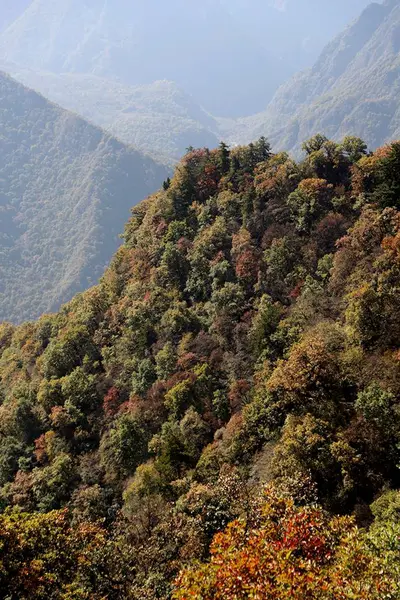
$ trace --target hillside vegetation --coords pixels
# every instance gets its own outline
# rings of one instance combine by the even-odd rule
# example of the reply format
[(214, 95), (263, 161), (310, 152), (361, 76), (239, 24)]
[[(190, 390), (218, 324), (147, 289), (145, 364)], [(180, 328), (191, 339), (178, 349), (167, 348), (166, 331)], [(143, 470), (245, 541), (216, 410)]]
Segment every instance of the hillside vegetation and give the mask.
[(56, 310), (76, 293), (96, 283), (120, 243), (119, 236), (134, 204), (158, 187), (167, 175), (166, 169), (80, 118), (52, 104), (42, 97), (3, 74), (0, 74), (1, 118), (0, 127), (0, 320), (20, 321), (36, 317), (47, 311)]
[(298, 164), (285, 153), (273, 154), (264, 138), (247, 147), (190, 150), (160, 191), (137, 206), (125, 230), (125, 239), (99, 284), (66, 304), (58, 313), (18, 327), (3, 323), (0, 332), (0, 479), (3, 513), (0, 517), (0, 585), (6, 597), (25, 599), (222, 599), (399, 600), (400, 531), (399, 527), (400, 261), (400, 143), (394, 143), (368, 155), (364, 142), (353, 137), (336, 144), (318, 136), (305, 143), (306, 158)]

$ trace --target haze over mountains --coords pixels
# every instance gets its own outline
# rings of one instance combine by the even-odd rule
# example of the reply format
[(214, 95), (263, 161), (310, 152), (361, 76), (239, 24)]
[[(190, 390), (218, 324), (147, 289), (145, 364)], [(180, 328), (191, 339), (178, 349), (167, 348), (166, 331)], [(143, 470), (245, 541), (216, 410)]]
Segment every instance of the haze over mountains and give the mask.
[(243, 116), (264, 108), (279, 84), (297, 70), (311, 64), (325, 42), (368, 4), (368, 0), (335, 3), (335, 7), (328, 1), (305, 0), (280, 2), (253, 0), (186, 2), (175, 0), (167, 5), (159, 0), (148, 2), (106, 1), (78, 2), (74, 0), (34, 0), (15, 5), (13, 12), (18, 18), (0, 37), (0, 68), (65, 108), (77, 112), (124, 141), (169, 163), (180, 158), (188, 146), (215, 146), (221, 138), (226, 137), (236, 143), (250, 140), (253, 135), (258, 135), (259, 123), (268, 134), (272, 128), (266, 114), (244, 123), (230, 120), (235, 116)]
[(171, 81), (158, 81), (148, 85), (132, 86), (93, 75), (72, 73), (58, 74), (46, 72), (38, 72), (0, 60), (0, 67), (27, 86), (39, 91), (46, 97), (67, 109), (80, 114), (108, 131), (124, 142), (133, 145), (139, 150), (157, 157), (167, 163), (178, 160), (189, 146), (200, 147), (206, 146), (214, 147), (219, 143), (218, 123), (188, 94)]
[(314, 61), (329, 39), (346, 27), (351, 20), (356, 18), (364, 7), (368, 4), (368, 0), (338, 0), (334, 2), (327, 0), (223, 0), (226, 7), (231, 13), (263, 47), (268, 48), (280, 62), (280, 66), (285, 68), (285, 77), (294, 72), (310, 66)]
[[(0, 43), (0, 53), (4, 58), (37, 70), (46, 70), (58, 73), (63, 72), (86, 73), (116, 79), (134, 85), (151, 83), (160, 79), (170, 79), (181, 85), (209, 110), (217, 114), (227, 113), (233, 116), (258, 108), (256, 98), (268, 97), (279, 82), (277, 72), (273, 67), (273, 59), (259, 44), (246, 35), (220, 3), (213, 0), (197, 2), (183, 0), (135, 2), (128, 0), (94, 0), (83, 2), (79, 0), (34, 0), (21, 17), (4, 34)], [(269, 63), (270, 78), (254, 78), (256, 65)], [(237, 89), (237, 71), (241, 72), (243, 88)], [(233, 62), (235, 69), (229, 67)]]
[(257, 0), (228, 2), (224, 0), (172, 0), (168, 3), (161, 0), (85, 0), (33, 0), (25, 12), (0, 38), (0, 58), (37, 70), (82, 73), (120, 80), (127, 84), (140, 85), (166, 79), (174, 81), (214, 115), (229, 117), (251, 114), (264, 108), (279, 84), (299, 68), (309, 65), (327, 40), (336, 33), (367, 4), (367, 0), (339, 1), (332, 10), (332, 3), (326, 0), (275, 2)]
[(46, 311), (54, 310), (76, 293), (96, 283), (120, 243), (119, 236), (130, 213), (130, 208), (157, 188), (167, 175), (165, 168), (80, 118), (50, 103), (46, 99), (21, 85), (4, 74), (0, 74), (1, 119), (0, 127), (0, 319), (17, 321), (35, 317)]
[(364, 139), (372, 149), (386, 142), (400, 137), (400, 1), (388, 0), (382, 4), (372, 3), (362, 13), (360, 17), (326, 47), (312, 69), (297, 75), (280, 88), (265, 112), (242, 122), (246, 131), (243, 138), (252, 139), (256, 135), (267, 134), (275, 148), (299, 152), (302, 141), (319, 131), (332, 139), (340, 139), (346, 135), (356, 135)]
[(16, 19), (21, 15), (31, 2), (31, 0), (0, 0), (0, 31), (5, 29)]

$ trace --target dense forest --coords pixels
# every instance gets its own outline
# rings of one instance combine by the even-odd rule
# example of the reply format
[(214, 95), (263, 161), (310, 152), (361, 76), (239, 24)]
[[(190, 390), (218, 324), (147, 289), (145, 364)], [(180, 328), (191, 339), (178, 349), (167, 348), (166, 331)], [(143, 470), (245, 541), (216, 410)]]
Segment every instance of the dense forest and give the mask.
[(348, 137), (338, 144), (318, 135), (304, 144), (305, 158), (297, 163), (285, 153), (273, 154), (265, 138), (246, 147), (188, 150), (171, 179), (166, 179), (161, 190), (135, 207), (125, 230), (124, 241), (98, 285), (75, 297), (58, 312), (20, 326), (3, 323), (0, 329), (0, 581), (3, 597), (14, 599), (110, 600), (117, 599), (233, 600), (248, 599), (375, 600), (400, 599), (400, 430), (399, 426), (400, 362), (400, 143), (392, 143), (370, 154), (361, 139)]
[(169, 171), (153, 160), (119, 141), (81, 118), (54, 105), (41, 96), (0, 72), (1, 119), (0, 127), (0, 320), (19, 322), (37, 317), (44, 312), (57, 309), (76, 293), (96, 284), (121, 242), (120, 236), (132, 206), (157, 189)]

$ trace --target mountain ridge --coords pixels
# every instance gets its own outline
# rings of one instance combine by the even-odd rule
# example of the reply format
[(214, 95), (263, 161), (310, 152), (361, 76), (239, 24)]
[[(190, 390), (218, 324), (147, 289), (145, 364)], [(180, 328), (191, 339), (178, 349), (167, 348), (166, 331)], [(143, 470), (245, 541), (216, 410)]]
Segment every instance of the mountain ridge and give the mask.
[(94, 284), (119, 244), (118, 237), (132, 205), (152, 191), (168, 173), (166, 169), (86, 121), (82, 117), (66, 111), (4, 74), (0, 74), (0, 88), (2, 113), (0, 154), (2, 163), (0, 192), (1, 214), (1, 271), (0, 318), (18, 320), (35, 317), (44, 311), (56, 309), (77, 291)]
[[(299, 68), (308, 64), (323, 40), (315, 19), (322, 14), (320, 1), (308, 7), (304, 0), (299, 6), (290, 4), (286, 10), (280, 10), (271, 3), (254, 0), (250, 3), (202, 0), (198, 4), (174, 0), (167, 5), (159, 0), (151, 0), (147, 3), (131, 3), (121, 0), (82, 3), (75, 0), (61, 0), (55, 4), (48, 0), (33, 0), (22, 16), (0, 36), (0, 58), (40, 71), (85, 73), (112, 79), (131, 85), (142, 85), (165, 79), (174, 81), (194, 97), (208, 111), (218, 117), (235, 117), (256, 113), (269, 100), (279, 84)], [(346, 19), (345, 15), (353, 16), (356, 9), (347, 7), (343, 0), (339, 10), (335, 10), (327, 21), (326, 36), (336, 33)], [(315, 49), (307, 52), (305, 36), (315, 38)], [(357, 0), (357, 6), (364, 6), (368, 0)], [(260, 77), (259, 68), (260, 64), (266, 74)], [(326, 10), (331, 11), (329, 2), (325, 0)], [(288, 38), (288, 44), (281, 43), (284, 38)], [(237, 75), (242, 82), (237, 86)]]
[[(118, 0), (118, 4), (108, 2), (83, 4), (74, 0), (63, 0), (55, 5), (49, 0), (34, 0), (21, 17), (7, 29), (0, 38), (0, 54), (3, 59), (35, 69), (56, 72), (80, 72), (111, 78), (132, 85), (147, 84), (160, 79), (170, 79), (182, 86), (210, 111), (217, 114), (224, 106), (234, 114), (239, 103), (246, 103), (246, 95), (241, 91), (231, 97), (231, 108), (222, 103), (222, 94), (235, 89), (235, 79), (230, 71), (224, 68), (226, 61), (234, 60), (252, 92), (268, 93), (270, 83), (247, 76), (254, 69), (253, 63), (260, 60), (269, 61), (268, 53), (241, 31), (223, 8), (220, 2), (204, 1), (200, 5), (175, 0), (166, 7), (157, 0), (133, 6), (124, 0)], [(206, 47), (201, 48), (202, 36), (206, 29), (210, 40)], [(163, 35), (168, 19), (170, 30), (169, 36)], [(175, 14), (180, 17), (170, 21), (169, 14)], [(244, 41), (239, 51), (237, 37)]]
[(192, 96), (186, 93), (174, 83), (166, 80), (140, 86), (130, 86), (92, 75), (67, 73), (59, 75), (48, 72), (36, 72), (20, 66), (0, 60), (0, 67), (16, 79), (59, 105), (80, 115), (101, 127), (125, 143), (134, 146), (140, 151), (153, 156), (166, 163), (179, 159), (185, 152), (187, 147), (217, 146), (219, 142), (217, 121), (197, 104)]
[(265, 112), (244, 121), (243, 125), (248, 127), (250, 138), (262, 133), (268, 135), (277, 148), (300, 153), (301, 140), (319, 132), (335, 140), (352, 133), (366, 140), (372, 149), (399, 136), (397, 91), (399, 87), (400, 9), (399, 0), (393, 0), (382, 4), (373, 3), (366, 8), (359, 18), (325, 48), (315, 65), (309, 70), (297, 75), (280, 88)]

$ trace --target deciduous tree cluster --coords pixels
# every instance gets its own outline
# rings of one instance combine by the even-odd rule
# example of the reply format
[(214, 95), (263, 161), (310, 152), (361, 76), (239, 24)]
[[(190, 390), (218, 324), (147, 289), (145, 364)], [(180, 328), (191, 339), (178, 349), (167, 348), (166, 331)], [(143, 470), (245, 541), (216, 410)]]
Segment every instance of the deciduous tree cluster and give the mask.
[(57, 313), (18, 327), (3, 323), (0, 327), (0, 579), (9, 598), (111, 599), (226, 598), (399, 599), (400, 373), (400, 243), (398, 142), (369, 155), (362, 141), (351, 137), (338, 144), (319, 136), (306, 143), (304, 160), (296, 163), (287, 154), (273, 154), (265, 138), (245, 147), (190, 150), (160, 191), (136, 207), (126, 228), (125, 241), (98, 285), (75, 298)]

